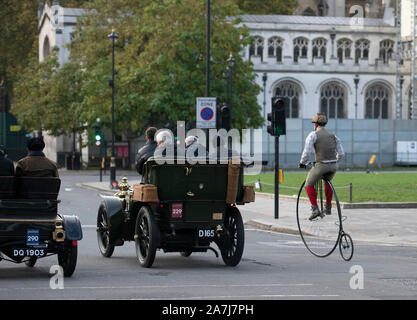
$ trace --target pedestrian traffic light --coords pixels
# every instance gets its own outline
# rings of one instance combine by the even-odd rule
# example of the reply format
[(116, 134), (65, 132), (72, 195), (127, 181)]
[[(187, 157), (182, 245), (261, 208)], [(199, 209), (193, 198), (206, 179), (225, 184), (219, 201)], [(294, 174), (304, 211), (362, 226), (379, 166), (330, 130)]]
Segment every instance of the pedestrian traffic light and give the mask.
[(267, 131), (270, 135), (275, 136), (286, 135), (286, 126), (285, 103), (285, 99), (282, 97), (272, 97), (272, 112), (267, 114), (267, 119), (270, 123), (267, 128)]

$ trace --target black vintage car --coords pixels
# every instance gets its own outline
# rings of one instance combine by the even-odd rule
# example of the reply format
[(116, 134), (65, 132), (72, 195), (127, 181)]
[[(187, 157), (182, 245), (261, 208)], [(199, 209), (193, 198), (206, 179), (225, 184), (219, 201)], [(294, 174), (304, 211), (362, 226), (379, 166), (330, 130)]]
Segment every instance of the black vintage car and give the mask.
[(75, 216), (59, 215), (58, 210), (59, 199), (57, 200), (61, 182), (59, 178), (9, 177), (0, 177), (0, 261), (3, 260), (16, 263), (23, 263), (32, 268), (38, 259), (55, 254), (58, 256), (58, 263), (63, 268), (64, 276), (70, 277), (76, 269), (78, 241), (82, 239), (82, 231), (79, 219)]
[[(161, 249), (165, 252), (180, 252), (182, 256), (187, 257), (194, 252), (201, 252), (214, 251), (217, 257), (217, 251), (209, 245), (214, 242), (218, 247), (225, 265), (235, 266), (240, 262), (244, 248), (244, 227), (242, 217), (236, 205), (254, 201), (254, 195), (253, 188), (243, 186), (243, 164), (233, 167), (235, 173), (231, 172), (232, 164), (177, 164), (159, 164), (151, 158), (145, 165), (145, 180), (147, 184), (134, 186), (133, 190), (128, 184), (126, 177), (119, 185), (120, 191), (114, 196), (104, 196), (98, 211), (97, 224), (97, 232), (99, 249), (103, 256), (111, 257), (115, 247), (123, 245), (124, 241), (135, 241), (137, 258), (143, 267), (152, 267), (157, 249)], [(151, 197), (145, 196), (149, 189)]]

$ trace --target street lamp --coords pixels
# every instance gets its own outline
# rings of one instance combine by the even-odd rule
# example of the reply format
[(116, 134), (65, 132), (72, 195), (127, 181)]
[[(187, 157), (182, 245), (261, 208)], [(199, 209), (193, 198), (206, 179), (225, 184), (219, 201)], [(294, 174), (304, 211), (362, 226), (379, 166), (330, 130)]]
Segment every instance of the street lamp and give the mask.
[(402, 91), (404, 80), (404, 78), (402, 74), (400, 77), (400, 99), (399, 103), (400, 107), (398, 118), (400, 119), (402, 118), (401, 114), (402, 116)]
[(112, 41), (112, 78), (109, 82), (109, 84), (112, 89), (112, 105), (111, 109), (112, 123), (112, 154), (110, 164), (110, 178), (111, 188), (114, 189), (117, 187), (116, 174), (115, 147), (115, 134), (114, 111), (114, 84), (115, 76), (117, 72), (114, 67), (115, 40), (119, 37), (118, 36), (112, 28), (112, 33), (108, 36)]
[(264, 99), (263, 104), (263, 117), (265, 120), (266, 114), (266, 85), (267, 77), (267, 73), (266, 72), (264, 73), (263, 74), (262, 80), (263, 82)]
[[(0, 94), (1, 99), (0, 101), (0, 105), (2, 105), (4, 103), (3, 108), (5, 109), (1, 110), (2, 114), (2, 118), (3, 122), (2, 127), (3, 129), (2, 138), (3, 136), (2, 143), (6, 148), (7, 141), (7, 137), (6, 122), (6, 117), (7, 105), (6, 101), (4, 101), (3, 100), (3, 96), (4, 95)], [(5, 89), (4, 79), (0, 83), (0, 93), (4, 91), (2, 90)]]
[(358, 90), (358, 85), (360, 78), (359, 80), (359, 76), (360, 75), (356, 74), (354, 79), (355, 87), (355, 119), (357, 119), (357, 114), (358, 102), (358, 98), (357, 94)]

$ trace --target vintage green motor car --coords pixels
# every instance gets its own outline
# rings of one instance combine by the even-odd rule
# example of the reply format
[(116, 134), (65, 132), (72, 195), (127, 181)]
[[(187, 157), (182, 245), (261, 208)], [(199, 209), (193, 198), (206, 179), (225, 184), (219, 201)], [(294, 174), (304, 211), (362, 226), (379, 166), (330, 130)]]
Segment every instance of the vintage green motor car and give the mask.
[[(97, 224), (98, 243), (101, 254), (106, 257), (111, 257), (115, 247), (123, 245), (124, 241), (135, 241), (137, 258), (143, 267), (152, 267), (157, 249), (161, 249), (165, 252), (180, 252), (182, 256), (187, 257), (194, 252), (206, 252), (211, 249), (218, 256), (217, 250), (209, 245), (214, 242), (218, 246), (224, 263), (229, 266), (235, 266), (240, 262), (244, 248), (244, 227), (242, 217), (236, 205), (254, 201), (254, 193), (252, 188), (243, 186), (243, 164), (239, 164), (233, 183), (231, 183), (230, 164), (158, 164), (155, 160), (151, 159), (145, 163), (145, 178), (147, 184), (134, 186), (133, 191), (125, 177), (119, 185), (120, 191), (113, 196), (104, 196), (98, 211)], [(149, 198), (140, 198), (142, 190), (146, 193), (147, 186), (154, 188), (156, 196)], [(232, 191), (232, 201), (227, 201), (230, 195)]]
[(3, 260), (16, 263), (24, 263), (30, 267), (34, 267), (38, 259), (57, 254), (58, 262), (63, 269), (64, 277), (70, 277), (75, 270), (77, 261), (78, 241), (82, 239), (82, 228), (78, 217), (58, 214), (58, 207), (60, 200), (57, 199), (61, 183), (60, 178), (12, 177), (0, 177), (0, 261)]

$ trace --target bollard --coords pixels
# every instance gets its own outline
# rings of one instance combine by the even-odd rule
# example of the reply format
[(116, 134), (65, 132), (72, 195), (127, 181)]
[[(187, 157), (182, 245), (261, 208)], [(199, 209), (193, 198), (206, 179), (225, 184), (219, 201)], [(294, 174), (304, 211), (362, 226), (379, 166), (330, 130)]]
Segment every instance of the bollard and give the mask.
[(350, 203), (352, 203), (353, 191), (353, 187), (351, 182), (349, 186), (350, 192), (350, 197), (349, 200), (350, 198)]

